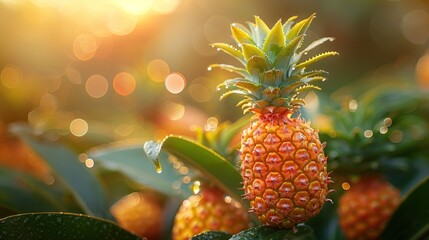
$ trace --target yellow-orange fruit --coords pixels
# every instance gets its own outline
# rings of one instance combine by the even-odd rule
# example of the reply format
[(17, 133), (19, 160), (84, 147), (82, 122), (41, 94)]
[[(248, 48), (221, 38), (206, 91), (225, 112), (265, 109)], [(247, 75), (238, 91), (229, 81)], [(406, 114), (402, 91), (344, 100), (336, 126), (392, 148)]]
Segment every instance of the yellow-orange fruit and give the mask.
[(241, 160), (241, 171), (244, 181), (244, 187), (246, 198), (250, 201), (251, 211), (255, 213), (264, 225), (286, 228), (292, 228), (298, 223), (303, 222), (319, 213), (326, 200), (329, 179), (326, 168), (326, 158), (323, 151), (323, 144), (319, 141), (318, 133), (299, 117), (291, 119), (286, 115), (266, 114), (253, 122), (249, 128), (243, 132), (240, 152)]
[(193, 236), (208, 230), (214, 230), (227, 232), (234, 234), (249, 227), (249, 222), (246, 211), (241, 207), (240, 203), (229, 197), (225, 197), (223, 192), (220, 189), (211, 187), (203, 187), (199, 194), (190, 196), (188, 199), (184, 200), (175, 217), (173, 231), (173, 240), (188, 240)]
[(112, 214), (116, 219), (119, 225), (125, 229), (141, 237), (147, 238), (148, 240), (161, 238), (163, 206), (161, 199), (152, 193), (134, 192), (124, 197), (114, 204), (110, 209)]
[(370, 176), (368, 177), (364, 177), (355, 184), (352, 184), (350, 189), (342, 195), (339, 201), (339, 208), (338, 212), (340, 220), (340, 225), (347, 238), (351, 240), (360, 239), (377, 239), (384, 228), (387, 222), (400, 203), (400, 191), (397, 189), (382, 178), (377, 176)]

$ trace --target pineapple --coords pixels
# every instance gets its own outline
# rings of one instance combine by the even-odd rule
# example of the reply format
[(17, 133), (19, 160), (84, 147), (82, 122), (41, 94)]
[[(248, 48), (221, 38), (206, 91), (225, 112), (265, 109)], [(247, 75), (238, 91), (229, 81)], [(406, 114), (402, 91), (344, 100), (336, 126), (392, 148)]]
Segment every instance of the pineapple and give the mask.
[[(420, 175), (419, 155), (424, 152), (422, 148), (427, 147), (422, 141), (427, 134), (427, 122), (418, 115), (413, 107), (420, 105), (422, 96), (413, 88), (397, 83), (393, 84), (383, 84), (366, 91), (357, 98), (352, 98), (350, 92), (342, 96), (334, 93), (333, 97), (341, 101), (334, 109), (334, 103), (325, 104), (333, 108), (327, 111), (332, 126), (325, 132), (321, 131), (320, 135), (328, 138), (329, 144), (324, 151), (330, 156), (329, 167), (336, 172), (336, 181), (345, 191), (339, 199), (338, 214), (341, 228), (348, 239), (378, 239), (386, 223), (399, 204), (400, 198), (400, 189), (404, 190), (410, 182), (415, 181), (415, 177)], [(353, 179), (359, 179), (355, 184)], [(395, 184), (390, 184), (388, 180)]]
[(341, 197), (339, 201), (339, 207), (338, 212), (340, 219), (340, 225), (348, 239), (352, 240), (357, 239), (377, 239), (384, 228), (387, 222), (400, 203), (400, 193), (398, 189), (393, 186), (380, 176), (364, 176), (346, 192)]
[(158, 239), (161, 237), (162, 229), (162, 219), (164, 203), (163, 199), (157, 193), (149, 191), (143, 192), (134, 192), (125, 196), (115, 203), (110, 209), (112, 214), (115, 218), (120, 226), (129, 231), (137, 235), (146, 239)]
[(298, 224), (318, 214), (327, 199), (329, 178), (327, 171), (327, 158), (324, 153), (325, 144), (319, 140), (318, 131), (313, 129), (298, 113), (299, 108), (305, 104), (300, 94), (310, 90), (320, 90), (313, 83), (326, 80), (323, 76), (327, 72), (320, 70), (307, 71), (308, 67), (326, 57), (337, 55), (337, 52), (325, 52), (304, 61), (300, 61), (308, 52), (324, 42), (334, 40), (328, 37), (319, 39), (303, 48), (303, 42), (308, 28), (315, 17), (314, 14), (294, 24), (295, 17), (291, 17), (284, 23), (280, 20), (270, 29), (259, 17), (255, 16), (255, 23), (249, 23), (249, 29), (239, 24), (231, 24), (231, 32), (240, 49), (224, 43), (216, 43), (211, 46), (232, 56), (244, 66), (238, 67), (226, 64), (212, 64), (208, 70), (217, 67), (238, 74), (238, 78), (226, 80), (218, 86), (228, 89), (220, 98), (233, 94), (240, 95), (243, 99), (238, 104), (246, 113), (251, 112), (255, 115), (250, 126), (242, 132), (240, 154), (241, 164), (240, 168), (244, 183), (245, 196), (250, 202), (250, 212), (254, 213), (264, 225), (282, 228), (293, 228)]
[(173, 240), (188, 240), (193, 236), (207, 230), (214, 230), (227, 232), (234, 234), (249, 227), (249, 221), (246, 213), (237, 201), (229, 197), (225, 197), (223, 192), (218, 187), (204, 186), (198, 194), (190, 196), (188, 199), (184, 200), (178, 212), (175, 217), (173, 229)]

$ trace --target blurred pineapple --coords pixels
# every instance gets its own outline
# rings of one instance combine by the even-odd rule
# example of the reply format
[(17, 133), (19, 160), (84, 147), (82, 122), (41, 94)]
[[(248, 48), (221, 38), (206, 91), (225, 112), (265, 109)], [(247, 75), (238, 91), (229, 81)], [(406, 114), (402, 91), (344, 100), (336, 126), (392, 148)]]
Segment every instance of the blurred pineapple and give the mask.
[(49, 169), (45, 162), (40, 159), (36, 154), (19, 139), (10, 135), (7, 130), (7, 126), (0, 121), (0, 165), (10, 168), (27, 172), (35, 176), (44, 181), (48, 181), (51, 177)]
[(134, 192), (125, 196), (115, 203), (110, 209), (112, 214), (116, 219), (120, 226), (129, 231), (141, 237), (147, 238), (148, 240), (161, 238), (163, 223), (162, 225), (162, 220), (164, 201), (160, 195), (151, 191), (144, 191), (142, 192)]

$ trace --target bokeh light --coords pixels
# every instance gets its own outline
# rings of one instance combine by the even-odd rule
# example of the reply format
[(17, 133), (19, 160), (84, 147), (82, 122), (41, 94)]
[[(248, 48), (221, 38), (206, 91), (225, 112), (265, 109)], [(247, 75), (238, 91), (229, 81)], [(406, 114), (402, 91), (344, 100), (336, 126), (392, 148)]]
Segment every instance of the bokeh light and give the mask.
[(420, 44), (420, 45), (424, 44), (428, 42), (429, 36), (429, 16), (428, 12), (427, 12), (422, 9), (418, 9), (410, 12), (404, 15), (401, 22), (401, 28), (402, 32), (406, 39), (415, 44)]
[(175, 10), (180, 2), (180, 0), (155, 0), (156, 4), (153, 5), (152, 9), (156, 12), (160, 13), (165, 14), (169, 13)]
[(114, 78), (113, 83), (113, 87), (116, 93), (122, 96), (127, 96), (134, 92), (136, 87), (136, 81), (134, 77), (130, 74), (126, 72), (122, 72), (117, 74)]
[(154, 0), (147, 0), (143, 1), (139, 0), (122, 0), (120, 1), (116, 1), (115, 3), (125, 11), (133, 15), (142, 15), (148, 13), (151, 9), (154, 3)]
[(47, 93), (43, 95), (40, 100), (40, 109), (45, 112), (51, 112), (51, 113), (55, 112), (58, 108), (58, 101), (54, 95), (49, 93)]
[(99, 75), (91, 75), (86, 82), (86, 90), (89, 95), (94, 98), (100, 98), (104, 96), (107, 92), (108, 88), (108, 81), (103, 76)]
[(77, 37), (76, 37), (73, 43), (73, 52), (76, 58), (82, 61), (87, 61), (94, 57), (96, 53), (98, 46), (96, 39), (91, 35), (87, 34), (81, 34)]
[(12, 65), (6, 65), (2, 70), (0, 74), (0, 80), (3, 85), (7, 88), (15, 88), (19, 86), (22, 83), (23, 79), (23, 74), (20, 69), (16, 66)]
[(168, 64), (164, 61), (160, 59), (153, 59), (147, 66), (147, 73), (149, 77), (152, 81), (159, 82), (164, 82), (167, 77), (170, 73), (170, 70)]
[(210, 83), (210, 79), (206, 78), (199, 78), (192, 81), (188, 88), (189, 93), (193, 100), (197, 102), (207, 102), (212, 99), (212, 98), (214, 94), (214, 88)]
[(93, 168), (94, 166), (94, 160), (89, 158), (85, 160), (85, 166), (88, 168)]
[(341, 186), (342, 186), (342, 189), (346, 191), (350, 189), (351, 187), (351, 185), (347, 182), (343, 182)]
[(185, 87), (186, 83), (184, 76), (179, 73), (173, 73), (169, 75), (168, 75), (165, 81), (165, 86), (168, 91), (174, 94), (178, 94), (178, 93), (182, 92)]
[(88, 131), (88, 124), (84, 119), (78, 118), (76, 119), (74, 119), (70, 124), (70, 131), (74, 136), (81, 137), (85, 135)]
[(426, 89), (429, 89), (429, 54), (426, 54), (420, 58), (416, 66), (416, 75), (418, 84), (422, 87)]
[(65, 71), (65, 74), (68, 80), (73, 83), (76, 84), (80, 84), (82, 83), (82, 79), (81, 75), (78, 70), (77, 70), (73, 68), (68, 66)]
[(135, 29), (137, 22), (137, 17), (134, 15), (127, 14), (127, 12), (123, 11), (116, 10), (112, 10), (109, 15), (107, 21), (107, 27), (113, 34), (121, 36), (122, 35), (126, 35), (130, 33)]
[(185, 112), (185, 106), (181, 104), (172, 102), (169, 102), (164, 105), (163, 110), (167, 115), (170, 120), (175, 121), (180, 119), (184, 116)]

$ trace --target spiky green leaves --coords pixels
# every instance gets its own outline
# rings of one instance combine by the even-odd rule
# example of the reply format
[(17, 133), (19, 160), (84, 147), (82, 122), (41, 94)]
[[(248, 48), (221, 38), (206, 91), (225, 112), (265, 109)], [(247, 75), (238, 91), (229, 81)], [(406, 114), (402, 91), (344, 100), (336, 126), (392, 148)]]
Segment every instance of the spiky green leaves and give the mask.
[(241, 63), (242, 67), (224, 64), (212, 64), (209, 69), (218, 67), (240, 75), (241, 77), (227, 80), (218, 86), (229, 89), (221, 98), (234, 94), (241, 95), (244, 99), (239, 102), (245, 112), (257, 108), (263, 108), (271, 106), (279, 107), (296, 108), (304, 104), (303, 100), (297, 96), (303, 92), (313, 89), (319, 90), (320, 88), (311, 84), (316, 81), (324, 80), (325, 71), (319, 70), (307, 71), (313, 64), (326, 57), (339, 54), (335, 52), (328, 52), (322, 53), (303, 61), (300, 59), (309, 52), (327, 41), (332, 41), (334, 38), (327, 37), (319, 39), (303, 48), (303, 43), (306, 32), (315, 17), (315, 13), (295, 24), (296, 16), (290, 18), (284, 23), (280, 20), (270, 29), (263, 20), (255, 16), (255, 23), (248, 23), (248, 28), (239, 24), (232, 24), (230, 29), (238, 47), (222, 43), (216, 43), (211, 45), (237, 59)]

